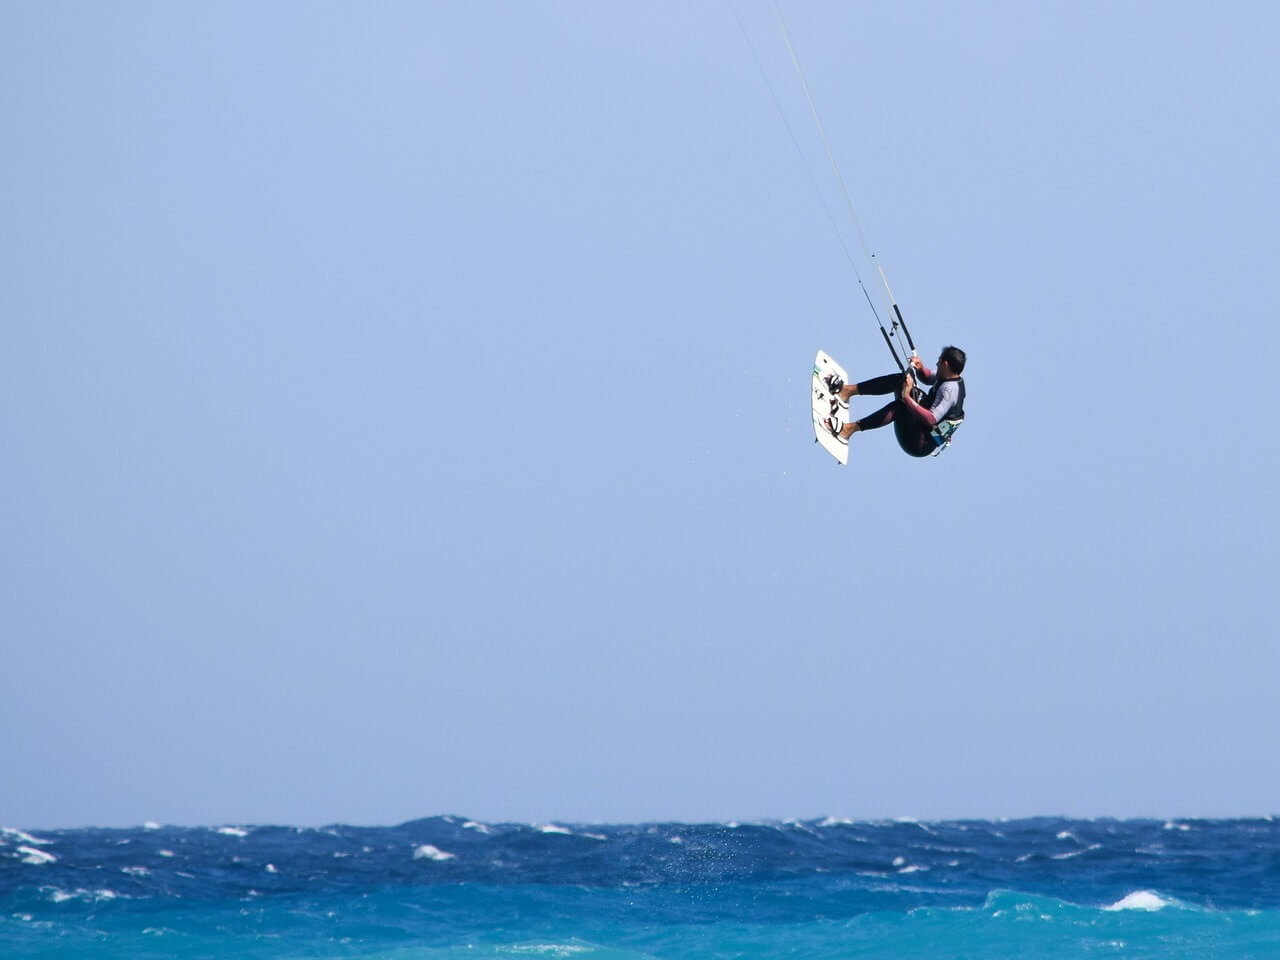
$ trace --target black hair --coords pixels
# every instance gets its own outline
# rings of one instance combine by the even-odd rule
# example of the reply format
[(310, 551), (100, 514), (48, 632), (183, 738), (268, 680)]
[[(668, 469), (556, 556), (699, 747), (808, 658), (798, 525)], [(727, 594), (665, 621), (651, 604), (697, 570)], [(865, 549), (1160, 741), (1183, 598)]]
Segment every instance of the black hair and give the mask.
[(945, 346), (941, 352), (940, 359), (946, 361), (954, 373), (959, 374), (963, 372), (966, 360), (965, 352), (959, 348), (954, 346)]

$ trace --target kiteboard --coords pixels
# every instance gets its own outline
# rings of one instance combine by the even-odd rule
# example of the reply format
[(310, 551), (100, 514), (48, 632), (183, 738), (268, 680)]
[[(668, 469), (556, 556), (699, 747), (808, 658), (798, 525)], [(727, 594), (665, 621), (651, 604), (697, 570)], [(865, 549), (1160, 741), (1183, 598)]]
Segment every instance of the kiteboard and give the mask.
[[(842, 465), (847, 465), (848, 453), (848, 442), (833, 436), (823, 422), (829, 418), (838, 430), (847, 422), (850, 414), (847, 402), (838, 400), (828, 388), (825, 378), (833, 375), (847, 383), (847, 375), (842, 367), (824, 351), (819, 350), (814, 361), (812, 381), (812, 414), (816, 440)], [(836, 405), (836, 411), (832, 411), (833, 401)]]

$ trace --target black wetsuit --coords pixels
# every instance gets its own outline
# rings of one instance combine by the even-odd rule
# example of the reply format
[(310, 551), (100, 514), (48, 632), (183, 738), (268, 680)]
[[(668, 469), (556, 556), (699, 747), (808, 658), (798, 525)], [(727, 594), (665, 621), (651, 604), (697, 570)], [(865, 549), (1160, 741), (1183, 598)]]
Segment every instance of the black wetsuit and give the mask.
[[(933, 428), (915, 414), (900, 397), (905, 373), (886, 375), (858, 383), (858, 395), (895, 395), (895, 400), (858, 421), (862, 430), (878, 429), (892, 422), (896, 438), (902, 450), (912, 457), (925, 457), (934, 453), (939, 447), (932, 434)], [(934, 415), (937, 422), (947, 419), (956, 420), (963, 419), (965, 390), (962, 377), (935, 382), (920, 404)], [(950, 395), (952, 391), (943, 389), (947, 383), (956, 383), (959, 389), (953, 401)]]

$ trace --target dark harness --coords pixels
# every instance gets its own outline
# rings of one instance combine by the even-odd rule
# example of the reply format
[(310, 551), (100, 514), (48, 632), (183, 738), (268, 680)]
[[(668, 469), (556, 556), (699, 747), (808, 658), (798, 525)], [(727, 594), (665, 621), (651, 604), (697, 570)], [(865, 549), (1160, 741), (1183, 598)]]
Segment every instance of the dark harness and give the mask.
[[(948, 446), (954, 433), (964, 420), (964, 403), (966, 392), (963, 377), (953, 378), (958, 384), (958, 397), (954, 405), (940, 422), (929, 432), (936, 446), (932, 455), (937, 456)], [(930, 408), (942, 384), (950, 381), (938, 381), (929, 392), (922, 405)]]

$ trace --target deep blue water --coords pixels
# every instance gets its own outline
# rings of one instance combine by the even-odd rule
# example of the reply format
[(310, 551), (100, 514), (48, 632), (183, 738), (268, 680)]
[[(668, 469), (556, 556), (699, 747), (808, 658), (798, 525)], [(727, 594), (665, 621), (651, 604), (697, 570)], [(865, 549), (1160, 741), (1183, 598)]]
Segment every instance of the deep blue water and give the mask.
[(388, 958), (537, 957), (614, 958), (847, 957), (892, 958), (1103, 957), (1280, 958), (1280, 823), (1273, 820), (1093, 821), (1054, 819), (920, 823), (823, 821), (737, 824), (557, 825), (484, 824), (437, 816), (392, 827), (159, 827), (0, 832), (0, 957), (383, 957)]

